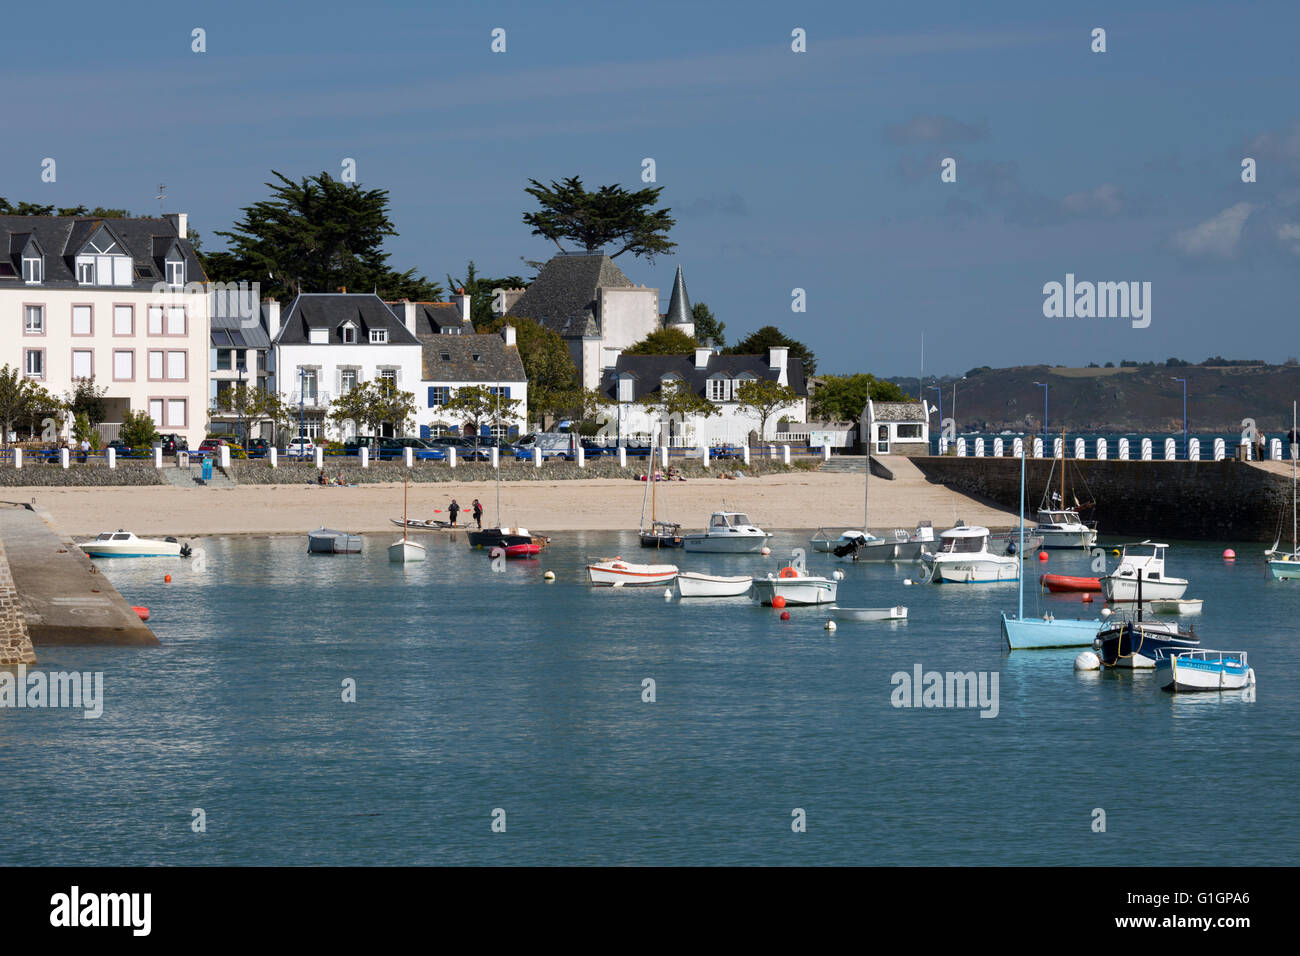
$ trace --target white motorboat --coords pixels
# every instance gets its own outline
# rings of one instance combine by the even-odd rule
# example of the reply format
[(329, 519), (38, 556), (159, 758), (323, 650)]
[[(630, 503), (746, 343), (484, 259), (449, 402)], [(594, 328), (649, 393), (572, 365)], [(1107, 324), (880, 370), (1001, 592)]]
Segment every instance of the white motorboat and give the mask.
[(759, 553), (771, 535), (752, 523), (748, 515), (744, 513), (719, 511), (712, 514), (708, 527), (703, 532), (684, 534), (684, 547), (687, 552), (739, 553)]
[(680, 572), (676, 578), (678, 590), (681, 597), (733, 597), (747, 595), (752, 585), (752, 576), (723, 576), (692, 572)]
[(1061, 510), (1047, 509), (1039, 509), (1038, 514), (1038, 522), (1033, 532), (1035, 536), (1042, 537), (1042, 548), (1057, 548), (1088, 549), (1095, 545), (1097, 538), (1096, 527), (1083, 523), (1077, 511), (1070, 509)]
[(155, 539), (138, 538), (135, 534), (118, 528), (118, 531), (101, 533), (92, 541), (82, 543), (78, 546), (90, 557), (100, 558), (119, 557), (176, 557), (182, 555), (182, 546), (175, 538)]
[(989, 530), (981, 526), (970, 526), (961, 524), (940, 534), (941, 548), (936, 552), (923, 552), (922, 559), (931, 568), (931, 580), (935, 583), (992, 583), (1017, 580), (1020, 574), (1020, 557), (995, 554), (988, 549)]
[(1237, 690), (1256, 684), (1254, 670), (1248, 666), (1247, 652), (1222, 651), (1203, 649), (1175, 649), (1155, 662), (1156, 681), (1162, 689), (1173, 692)]
[(764, 577), (753, 577), (752, 582), (755, 596), (762, 605), (772, 605), (775, 598), (780, 597), (787, 606), (833, 604), (836, 599), (838, 582), (829, 578), (814, 576), (792, 566), (787, 566), (774, 575), (770, 573)]
[(323, 527), (308, 533), (308, 552), (322, 554), (347, 554), (362, 553), (362, 540), (361, 536)]
[(1201, 614), (1203, 603), (1202, 599), (1183, 599), (1181, 600), (1155, 600), (1150, 602), (1150, 609), (1153, 613), (1162, 614)]
[(848, 621), (863, 622), (870, 622), (892, 620), (906, 620), (908, 615), (908, 608), (904, 606), (898, 606), (887, 608), (845, 608), (836, 606), (831, 609), (832, 614), (836, 619)]
[[(422, 561), (426, 559), (426, 550), (424, 546), (413, 541), (409, 537), (404, 531), (403, 537), (388, 547), (388, 557), (390, 562), (397, 563), (405, 563), (417, 561)], [(404, 484), (403, 521), (404, 530), (407, 522), (407, 497), (409, 486), (409, 469)]]
[(1100, 578), (1103, 595), (1108, 602), (1122, 602), (1166, 600), (1177, 600), (1182, 598), (1188, 586), (1187, 579), (1168, 578), (1165, 574), (1165, 553), (1169, 545), (1148, 541), (1124, 546), (1118, 565), (1111, 573)]
[(679, 570), (675, 564), (637, 564), (624, 561), (620, 556), (612, 559), (600, 559), (587, 568), (590, 583), (595, 586), (612, 586), (617, 587), (646, 586), (670, 583), (677, 577)]

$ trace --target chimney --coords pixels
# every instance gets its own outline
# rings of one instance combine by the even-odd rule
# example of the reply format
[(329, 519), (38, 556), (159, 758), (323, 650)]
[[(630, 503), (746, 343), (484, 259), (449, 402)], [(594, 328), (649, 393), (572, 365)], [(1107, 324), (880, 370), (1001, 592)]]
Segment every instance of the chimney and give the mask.
[(263, 300), (266, 315), (268, 336), (273, 343), (276, 339), (281, 327), (280, 304), (278, 301), (272, 298)]
[(188, 213), (172, 213), (165, 215), (165, 218), (172, 223), (176, 230), (177, 234), (180, 238), (187, 238), (188, 232)]
[(463, 288), (458, 288), (452, 299), (459, 307), (461, 319), (462, 323), (472, 321), (471, 308), (471, 297), (467, 294)]
[(768, 349), (769, 368), (778, 371), (778, 384), (789, 386), (788, 363), (789, 347), (772, 347)]
[(707, 368), (710, 358), (713, 354), (712, 348), (706, 347), (698, 347), (694, 350), (695, 360), (695, 369), (703, 369)]
[(507, 324), (502, 328), (504, 343), (508, 348), (517, 346), (516, 339), (516, 330), (513, 325)]
[(403, 299), (402, 303), (403, 309), (403, 321), (406, 328), (413, 336), (416, 335), (416, 303)]
[(496, 309), (496, 302), (497, 296), (493, 295), (493, 314), (499, 316), (508, 313), (524, 294), (526, 290), (522, 288), (503, 289), (504, 293), (501, 310)]

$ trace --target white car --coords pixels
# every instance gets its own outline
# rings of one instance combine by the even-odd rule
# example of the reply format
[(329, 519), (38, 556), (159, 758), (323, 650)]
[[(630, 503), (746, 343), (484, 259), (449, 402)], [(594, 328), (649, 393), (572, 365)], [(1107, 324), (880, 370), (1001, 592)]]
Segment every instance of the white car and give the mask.
[(291, 458), (301, 458), (314, 457), (315, 451), (315, 446), (312, 440), (306, 437), (299, 437), (290, 440), (286, 447), (285, 456)]

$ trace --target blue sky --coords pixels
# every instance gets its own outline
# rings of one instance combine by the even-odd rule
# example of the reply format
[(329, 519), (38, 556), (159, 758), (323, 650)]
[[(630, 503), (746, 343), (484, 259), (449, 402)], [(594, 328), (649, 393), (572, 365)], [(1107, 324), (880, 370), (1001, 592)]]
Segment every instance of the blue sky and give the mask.
[[(682, 264), (692, 300), (707, 302), (735, 338), (772, 323), (814, 348), (821, 371), (916, 375), (924, 333), (926, 374), (960, 373), (974, 366), (1230, 356), (1281, 360), (1296, 354), (1294, 277), (1300, 260), (1300, 108), (1295, 107), (1297, 6), (1285, 3), (909, 4), (795, 3), (234, 3), (22, 6), (8, 8), (0, 196), (43, 202), (114, 206), (156, 215), (157, 183), (167, 183), (168, 211), (186, 210), (210, 249), (244, 206), (265, 197), (271, 168), (298, 179), (355, 159), (363, 186), (389, 189), (398, 236), (389, 242), (393, 265), (440, 279), (474, 259), (481, 272), (531, 274), (520, 258), (546, 259), (553, 248), (522, 225), (526, 180), (581, 175), (585, 182), (640, 188), (641, 159), (653, 156), (679, 248), (652, 264), (625, 255), (616, 260), (633, 281), (659, 287), (665, 307), (675, 265)], [(1042, 286), (1069, 273), (1081, 280), (1152, 282), (1152, 324), (1139, 330), (1123, 319), (1045, 319)], [(939, 182), (942, 158), (957, 159), (957, 183)], [(58, 182), (40, 182), (42, 158), (57, 159)], [(1258, 160), (1258, 182), (1240, 181), (1244, 156)], [(1106, 28), (1107, 53), (1090, 52), (1092, 28)], [(207, 53), (190, 52), (193, 28), (206, 29)], [(793, 28), (807, 30), (807, 53), (790, 51)], [(506, 53), (491, 53), (491, 30), (506, 29)], [(793, 288), (807, 290), (807, 312), (790, 311)]]

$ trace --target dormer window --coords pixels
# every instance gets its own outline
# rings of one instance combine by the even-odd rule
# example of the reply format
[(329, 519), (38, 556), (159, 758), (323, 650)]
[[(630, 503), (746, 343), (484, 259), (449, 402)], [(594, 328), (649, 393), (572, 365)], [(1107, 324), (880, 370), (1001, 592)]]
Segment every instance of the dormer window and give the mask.
[(309, 344), (316, 344), (327, 345), (329, 340), (329, 330), (324, 328), (311, 328), (309, 331)]
[(369, 335), (369, 340), (370, 344), (386, 344), (388, 341), (388, 331), (385, 329), (371, 329)]
[(77, 260), (77, 281), (81, 284), (86, 285), (90, 285), (94, 284), (95, 278), (95, 268), (93, 258), (85, 257)]
[(130, 286), (133, 281), (133, 259), (117, 242), (106, 228), (101, 227), (86, 244), (76, 258), (78, 282), (82, 284), (103, 286), (107, 285)]
[(722, 402), (730, 400), (730, 381), (724, 377), (712, 377), (708, 382), (708, 398), (714, 402)]
[(183, 259), (169, 259), (165, 262), (166, 270), (166, 277), (168, 284), (174, 287), (182, 287), (185, 283), (185, 264)]
[(681, 382), (676, 376), (667, 376), (662, 379), (660, 388), (662, 393), (668, 394), (674, 391)]
[(630, 403), (633, 399), (634, 380), (629, 376), (623, 376), (618, 381), (618, 401), (624, 403)]
[(357, 341), (357, 330), (355, 326), (349, 323), (342, 326), (342, 341), (346, 344), (355, 344)]
[(41, 258), (24, 256), (22, 260), (23, 280), (29, 284), (36, 284), (43, 282), (43, 262)]

